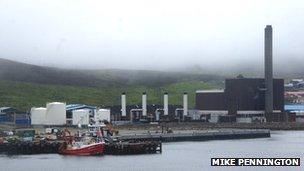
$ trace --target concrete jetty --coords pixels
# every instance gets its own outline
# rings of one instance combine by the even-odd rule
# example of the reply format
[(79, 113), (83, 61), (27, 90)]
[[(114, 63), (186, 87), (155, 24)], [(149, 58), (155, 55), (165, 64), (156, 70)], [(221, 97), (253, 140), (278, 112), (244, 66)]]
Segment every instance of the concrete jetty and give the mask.
[[(188, 132), (190, 131), (185, 131), (173, 133), (155, 133), (137, 134), (133, 134), (117, 136), (113, 136), (110, 141), (106, 142), (105, 154), (121, 155), (128, 154), (141, 154), (162, 153), (162, 142), (170, 142), (193, 141), (222, 140), (233, 139), (265, 138), (270, 137), (270, 130), (257, 130), (229, 129), (223, 130), (211, 130)], [(35, 154), (58, 153), (59, 148), (63, 141), (46, 141), (42, 140), (40, 141), (20, 141), (5, 143), (0, 144), (0, 153), (11, 154), (11, 155), (20, 154)]]
[(262, 130), (264, 129), (256, 130), (248, 130), (229, 129), (227, 130), (221, 130), (203, 131), (197, 132), (199, 131), (191, 132), (181, 132), (177, 133), (159, 134), (155, 133), (141, 134), (128, 135), (118, 136), (113, 137), (114, 140), (119, 141), (128, 141), (132, 140), (139, 141), (149, 141), (149, 140), (165, 142), (170, 142), (191, 141), (198, 141), (215, 140), (236, 139), (240, 139), (261, 138), (265, 138), (270, 137), (270, 130)]

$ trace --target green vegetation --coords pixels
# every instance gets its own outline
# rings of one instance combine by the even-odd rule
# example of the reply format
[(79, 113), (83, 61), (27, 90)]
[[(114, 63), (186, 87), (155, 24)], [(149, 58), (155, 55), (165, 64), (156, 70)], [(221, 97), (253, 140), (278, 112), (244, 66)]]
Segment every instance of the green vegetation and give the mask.
[(165, 85), (157, 87), (155, 86), (133, 85), (118, 87), (113, 86), (101, 87), (84, 87), (64, 85), (59, 85), (43, 84), (7, 81), (0, 81), (0, 106), (8, 106), (15, 107), (21, 110), (26, 111), (30, 110), (31, 107), (36, 106), (36, 107), (45, 106), (46, 102), (58, 101), (65, 102), (68, 104), (73, 103), (81, 103), (100, 106), (119, 105), (121, 92), (125, 91), (127, 94), (127, 104), (141, 104), (141, 94), (145, 91), (148, 95), (148, 104), (162, 104), (162, 95), (165, 91), (169, 93), (169, 104), (182, 104), (182, 93), (186, 91), (189, 95), (189, 106), (193, 108), (195, 100), (195, 91), (199, 89), (209, 89), (216, 88), (216, 86), (200, 81), (195, 81), (175, 83)]
[(10, 106), (25, 111), (29, 111), (31, 107), (36, 107), (45, 106), (47, 102), (52, 102), (56, 101), (65, 102), (68, 104), (75, 103), (82, 103), (90, 105), (103, 106), (120, 105), (120, 96), (122, 92), (127, 92), (127, 104), (141, 104), (141, 92), (147, 92), (148, 96), (148, 104), (162, 104), (163, 96), (164, 91), (169, 93), (169, 104), (182, 104), (182, 93), (186, 91), (189, 95), (189, 106), (194, 107), (195, 91), (199, 89), (206, 89), (223, 87), (223, 81), (224, 77), (212, 75), (204, 74), (162, 71), (130, 70), (78, 70), (64, 69), (45, 67), (21, 63), (0, 58), (0, 106)]

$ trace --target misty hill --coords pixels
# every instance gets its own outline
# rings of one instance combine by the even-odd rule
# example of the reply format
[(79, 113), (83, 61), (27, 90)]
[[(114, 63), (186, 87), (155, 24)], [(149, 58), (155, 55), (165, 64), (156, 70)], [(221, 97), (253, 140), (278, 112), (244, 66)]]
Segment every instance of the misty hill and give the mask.
[(189, 95), (189, 107), (194, 106), (195, 96), (195, 91), (199, 89), (208, 89), (217, 88), (222, 86), (223, 77), (210, 75), (173, 72), (147, 71), (137, 70), (80, 70), (62, 69), (32, 65), (3, 59), (0, 59), (0, 106), (11, 106), (27, 112), (32, 106), (45, 106), (45, 102), (60, 101), (68, 103), (82, 103), (99, 106), (116, 105), (120, 105), (120, 92), (127, 91), (127, 104), (140, 104), (141, 100), (141, 93), (145, 91), (148, 93), (148, 103), (153, 104), (162, 104), (162, 94), (167, 91), (170, 95), (169, 98), (170, 104), (181, 104), (182, 92), (187, 91)]
[[(204, 67), (199, 65), (189, 66), (183, 70), (186, 72), (190, 72), (199, 74), (203, 73), (213, 75), (228, 77), (233, 78), (240, 74), (244, 75), (246, 77), (263, 78), (265, 74), (264, 73), (264, 63), (252, 61), (250, 62), (245, 60), (243, 61), (235, 61), (232, 63), (227, 63), (225, 64), (221, 63), (212, 65), (208, 65)], [(287, 80), (294, 78), (304, 78), (303, 62), (303, 58), (290, 58), (282, 60), (273, 62), (273, 73), (275, 78), (283, 78)], [(279, 59), (274, 59), (277, 60)]]
[(130, 85), (159, 86), (163, 86), (163, 85), (181, 82), (192, 81), (219, 82), (225, 78), (221, 76), (189, 73), (173, 72), (154, 71), (140, 70), (116, 70), (112, 69), (102, 70), (84, 70), (66, 69), (62, 69), (50, 67), (45, 67), (34, 65), (17, 62), (0, 58), (0, 80), (34, 83), (43, 84), (66, 85), (89, 87), (109, 87), (107, 86), (121, 87)]

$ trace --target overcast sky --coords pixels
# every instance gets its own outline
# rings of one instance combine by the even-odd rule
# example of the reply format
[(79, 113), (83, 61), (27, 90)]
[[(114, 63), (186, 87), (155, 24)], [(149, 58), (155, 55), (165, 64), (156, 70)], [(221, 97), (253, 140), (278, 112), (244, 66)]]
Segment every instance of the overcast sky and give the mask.
[(75, 67), (90, 68), (157, 69), (176, 68), (183, 65), (188, 66), (199, 65), (203, 67), (215, 65), (239, 65), (247, 63), (253, 63), (258, 66), (263, 66), (263, 34), (265, 25), (272, 24), (274, 31), (274, 61), (277, 66), (287, 61), (291, 62), (290, 58), (300, 60), (304, 58), (304, 0), (281, 1), (277, 0), (167, 0), (84, 0), (80, 1), (74, 0), (0, 0), (0, 57), (35, 64), (74, 68)]

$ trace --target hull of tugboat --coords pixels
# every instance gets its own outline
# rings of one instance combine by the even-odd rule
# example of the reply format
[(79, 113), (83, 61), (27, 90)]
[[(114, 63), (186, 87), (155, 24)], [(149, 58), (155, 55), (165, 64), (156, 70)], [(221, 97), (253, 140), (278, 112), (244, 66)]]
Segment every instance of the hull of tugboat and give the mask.
[(94, 143), (96, 144), (87, 145), (82, 147), (67, 149), (69, 148), (61, 148), (59, 151), (60, 154), (67, 155), (74, 155), (83, 156), (98, 155), (102, 155), (104, 153), (105, 145), (104, 143)]

